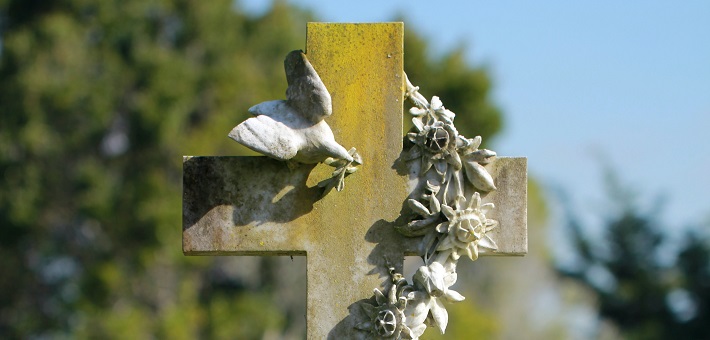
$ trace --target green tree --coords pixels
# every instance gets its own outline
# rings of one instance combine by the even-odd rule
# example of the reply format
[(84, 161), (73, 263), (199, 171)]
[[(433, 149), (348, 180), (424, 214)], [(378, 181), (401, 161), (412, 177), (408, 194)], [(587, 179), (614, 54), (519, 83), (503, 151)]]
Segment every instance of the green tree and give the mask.
[(710, 317), (710, 240), (697, 228), (685, 235), (681, 243), (672, 241), (667, 231), (672, 229), (665, 225), (658, 216), (658, 207), (644, 211), (627, 189), (611, 174), (608, 178), (611, 202), (615, 209), (606, 217), (603, 240), (591, 237), (585, 232), (586, 228), (574, 214), (570, 214), (568, 226), (571, 232), (571, 238), (575, 251), (576, 264), (561, 266), (557, 269), (562, 276), (570, 278), (589, 288), (598, 298), (599, 316), (613, 322), (619, 329), (624, 337), (632, 339), (663, 339), (671, 337), (686, 339), (702, 339), (710, 337), (710, 329), (706, 328)]
[[(180, 250), (181, 156), (188, 154), (234, 155), (245, 151), (226, 137), (228, 130), (246, 117), (247, 108), (254, 103), (283, 96), (286, 86), (281, 62), (288, 51), (304, 47), (306, 23), (313, 15), (279, 1), (261, 17), (246, 16), (235, 1), (140, 0), (68, 1), (0, 0), (0, 269), (0, 338), (54, 337), (109, 338), (163, 337), (168, 338), (227, 338), (237, 336), (256, 339), (269, 330), (281, 330), (303, 320), (286, 312), (271, 294), (269, 284), (256, 294), (246, 293), (260, 286), (213, 274), (223, 272), (222, 262), (212, 259), (183, 257)], [(477, 87), (485, 73), (454, 58), (431, 59), (422, 53), (412, 76), (434, 93), (447, 93), (444, 102), (458, 113), (468, 111), (468, 106), (455, 107), (454, 102), (467, 103), (472, 97), (477, 106), (493, 108), (486, 98), (487, 87)], [(500, 122), (496, 111), (490, 108), (487, 120), (476, 134), (492, 135)], [(459, 81), (442, 92), (428, 81), (447, 74), (456, 76)], [(261, 260), (264, 282), (273, 276), (270, 259)], [(250, 324), (250, 334), (237, 332), (241, 324)], [(411, 53), (426, 49), (421, 40)]]
[(404, 68), (413, 85), (422, 87), (420, 92), (429, 99), (434, 95), (439, 96), (445, 106), (456, 114), (455, 123), (459, 132), (469, 138), (480, 135), (485, 143), (499, 131), (502, 125), (502, 119), (501, 112), (491, 100), (490, 93), (492, 86), (492, 81), (487, 70), (482, 67), (471, 67), (467, 61), (464, 47), (462, 46), (452, 51), (438, 51), (434, 53), (429, 50), (427, 42), (406, 25), (405, 20), (404, 59)]

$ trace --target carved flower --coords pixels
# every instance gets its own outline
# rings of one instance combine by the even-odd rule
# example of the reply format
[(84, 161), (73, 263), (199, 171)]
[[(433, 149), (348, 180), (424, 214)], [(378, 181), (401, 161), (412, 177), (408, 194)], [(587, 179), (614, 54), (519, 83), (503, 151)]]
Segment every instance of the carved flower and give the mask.
[[(487, 233), (498, 225), (497, 221), (486, 218), (485, 214), (495, 206), (491, 203), (481, 204), (480, 194), (476, 191), (467, 206), (465, 197), (460, 196), (455, 205), (455, 209), (447, 205), (442, 205), (442, 211), (448, 221), (444, 222), (437, 226), (437, 231), (446, 234), (446, 237), (442, 240), (437, 249), (439, 251), (451, 250), (451, 255), (454, 260), (458, 260), (461, 254), (465, 254), (472, 260), (478, 259), (479, 247), (493, 250), (497, 249), (497, 246)], [(460, 208), (466, 205), (465, 209)]]
[(405, 324), (405, 316), (404, 311), (407, 306), (407, 299), (404, 297), (397, 297), (397, 285), (393, 283), (386, 297), (377, 287), (374, 290), (377, 306), (367, 303), (360, 304), (367, 317), (370, 319), (355, 326), (359, 330), (367, 331), (375, 335), (379, 338), (384, 338), (399, 339), (403, 338), (408, 339), (417, 339), (420, 334), (414, 336), (411, 328)]
[(429, 317), (443, 335), (448, 323), (448, 313), (443, 304), (445, 302), (459, 302), (465, 299), (461, 294), (448, 288), (456, 282), (457, 276), (456, 272), (447, 272), (442, 264), (438, 262), (434, 262), (427, 266), (423, 266), (418, 269), (413, 278), (416, 290), (409, 293), (407, 297), (409, 301), (408, 307), (405, 311), (407, 325), (418, 334), (423, 333), (426, 328), (425, 321)]
[(437, 121), (430, 125), (424, 125), (419, 119), (415, 118), (413, 120), (415, 127), (418, 132), (412, 132), (408, 133), (408, 138), (416, 145), (411, 148), (408, 160), (421, 159), (421, 173), (426, 173), (433, 165), (438, 175), (444, 175), (449, 164), (453, 166), (455, 170), (460, 170), (462, 167), (461, 159), (457, 151), (458, 133), (453, 125), (441, 121)]

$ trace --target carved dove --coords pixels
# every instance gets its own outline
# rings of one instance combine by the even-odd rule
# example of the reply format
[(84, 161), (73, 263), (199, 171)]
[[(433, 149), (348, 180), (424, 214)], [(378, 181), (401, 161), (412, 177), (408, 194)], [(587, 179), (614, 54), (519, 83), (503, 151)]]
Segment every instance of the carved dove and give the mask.
[(332, 114), (331, 96), (315, 70), (301, 50), (296, 50), (289, 53), (285, 59), (284, 64), (288, 86), (286, 93), (287, 100), (276, 100), (260, 103), (250, 108), (249, 112), (255, 116), (246, 120), (237, 126), (229, 133), (229, 137), (255, 151), (279, 160), (289, 160), (305, 163), (321, 163), (329, 157), (353, 162), (353, 158), (346, 149), (336, 142), (331, 129), (323, 119)]

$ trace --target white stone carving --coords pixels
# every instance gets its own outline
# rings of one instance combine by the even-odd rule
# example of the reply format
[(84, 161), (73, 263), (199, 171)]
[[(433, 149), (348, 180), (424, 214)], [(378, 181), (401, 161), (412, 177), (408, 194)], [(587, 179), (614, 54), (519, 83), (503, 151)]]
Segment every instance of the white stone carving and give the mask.
[(322, 119), (332, 114), (331, 97), (317, 73), (302, 51), (296, 50), (289, 53), (284, 61), (284, 65), (288, 86), (286, 93), (287, 100), (274, 100), (261, 103), (250, 108), (249, 112), (255, 116), (246, 120), (231, 130), (229, 137), (255, 151), (278, 160), (289, 161), (291, 166), (295, 162), (310, 164), (322, 162), (336, 167), (332, 181), (323, 182), (321, 186), (333, 186), (339, 191), (343, 189), (345, 176), (354, 172), (356, 165), (362, 164), (362, 160), (354, 148), (349, 151), (336, 142), (330, 126)]
[(416, 271), (411, 284), (391, 267), (392, 284), (388, 300), (379, 290), (375, 290), (377, 307), (364, 302), (361, 306), (371, 320), (359, 324), (356, 328), (367, 331), (381, 338), (402, 339), (418, 339), (429, 325), (434, 325), (443, 335), (448, 323), (448, 313), (444, 305), (464, 300), (463, 296), (450, 288), (457, 280), (456, 265), (462, 255), (476, 261), (480, 252), (497, 250), (497, 246), (487, 233), (499, 225), (497, 221), (486, 217), (486, 213), (495, 207), (492, 203), (481, 204), (481, 193), (485, 193), (496, 189), (494, 180), (484, 167), (496, 156), (496, 152), (478, 148), (482, 141), (480, 136), (468, 139), (458, 133), (453, 123), (456, 114), (445, 108), (438, 97), (433, 97), (430, 103), (422, 96), (405, 75), (407, 90), (405, 95), (415, 106), (409, 111), (413, 116), (414, 129), (406, 135), (411, 144), (403, 154), (413, 173), (418, 173), (418, 184), (406, 203), (412, 213), (409, 223), (395, 227), (403, 235), (409, 237), (423, 237), (420, 244), (425, 264)]

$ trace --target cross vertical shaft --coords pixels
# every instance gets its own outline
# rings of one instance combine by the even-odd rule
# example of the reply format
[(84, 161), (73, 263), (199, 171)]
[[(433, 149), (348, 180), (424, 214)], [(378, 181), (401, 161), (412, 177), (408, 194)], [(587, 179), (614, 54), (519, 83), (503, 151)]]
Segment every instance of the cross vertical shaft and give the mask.
[(372, 289), (381, 285), (387, 279), (378, 275), (382, 262), (381, 255), (372, 255), (377, 244), (388, 243), (389, 253), (400, 243), (390, 223), (398, 217), (408, 188), (406, 177), (398, 175), (393, 166), (402, 148), (403, 42), (403, 23), (369, 24), (340, 24), (308, 23), (307, 56), (331, 94), (334, 114), (327, 121), (341, 145), (357, 148), (364, 161), (358, 172), (346, 180), (346, 189), (341, 192), (332, 192), (321, 199), (317, 181), (330, 177), (331, 167), (304, 165), (292, 170), (285, 163), (262, 157), (186, 157), (184, 161), (184, 176), (183, 251), (189, 255), (307, 255), (307, 330), (309, 339), (324, 339), (338, 330), (347, 332), (355, 331), (349, 322), (344, 322), (351, 304), (372, 295)]
[(372, 273), (373, 265), (367, 262), (377, 244), (366, 241), (366, 234), (373, 226), (395, 220), (399, 214), (403, 199), (407, 194), (406, 179), (396, 173), (393, 166), (402, 148), (403, 25), (399, 23), (379, 24), (339, 24), (309, 23), (307, 38), (307, 55), (331, 94), (334, 114), (328, 121), (341, 145), (357, 147), (363, 158), (363, 164), (355, 175), (349, 177), (344, 192), (328, 195), (316, 204), (319, 220), (312, 236), (319, 239), (307, 249), (308, 277), (308, 338), (324, 339), (334, 326), (348, 315), (348, 305), (372, 295), (372, 289), (382, 284), (382, 278)]

